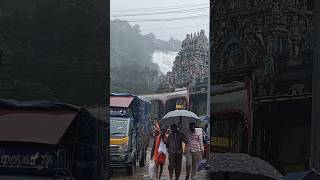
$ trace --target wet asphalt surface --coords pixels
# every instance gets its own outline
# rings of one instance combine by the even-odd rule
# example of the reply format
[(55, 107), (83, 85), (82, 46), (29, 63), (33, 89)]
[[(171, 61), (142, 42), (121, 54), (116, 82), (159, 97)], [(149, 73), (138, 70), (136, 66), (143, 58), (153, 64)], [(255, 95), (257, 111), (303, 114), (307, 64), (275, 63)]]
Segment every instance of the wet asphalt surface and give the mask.
[[(139, 167), (137, 162), (137, 168), (136, 173), (132, 176), (128, 176), (125, 169), (115, 169), (112, 175), (111, 180), (131, 180), (129, 179), (136, 180), (152, 180), (149, 176), (148, 178), (149, 173), (148, 164), (149, 166), (150, 152), (150, 148), (147, 155), (147, 159), (146, 166), (144, 167)], [(199, 171), (194, 179), (205, 180), (209, 179), (209, 177), (207, 171), (201, 171), (200, 172)], [(186, 174), (186, 159), (187, 158), (183, 157), (181, 175), (179, 179), (181, 180), (185, 180)], [(167, 159), (165, 164), (161, 180), (169, 180), (168, 161)]]
[[(135, 174), (132, 176), (127, 175), (126, 173), (126, 169), (114, 169), (114, 171), (112, 175), (111, 180), (127, 180), (131, 179), (136, 180), (140, 180), (149, 179), (145, 176), (148, 176), (149, 172), (149, 168), (150, 152), (151, 149), (148, 150), (146, 166), (141, 168), (137, 162), (137, 168)], [(162, 179), (166, 180), (167, 179), (169, 180), (168, 163), (168, 159), (166, 159), (166, 163), (164, 167), (162, 178)], [(182, 169), (180, 179), (183, 180), (185, 179), (186, 170), (185, 163), (185, 158), (183, 158), (182, 167)]]

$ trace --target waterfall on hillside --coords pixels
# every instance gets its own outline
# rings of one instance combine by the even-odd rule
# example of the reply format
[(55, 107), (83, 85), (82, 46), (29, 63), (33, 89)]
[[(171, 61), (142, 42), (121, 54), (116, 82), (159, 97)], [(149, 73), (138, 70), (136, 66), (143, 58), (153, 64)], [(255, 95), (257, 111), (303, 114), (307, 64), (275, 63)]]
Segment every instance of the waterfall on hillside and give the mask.
[(160, 71), (164, 74), (168, 73), (167, 72), (172, 70), (173, 64), (173, 63), (178, 52), (175, 52), (171, 51), (167, 53), (159, 51), (157, 51), (153, 53), (153, 63), (155, 63), (159, 65)]

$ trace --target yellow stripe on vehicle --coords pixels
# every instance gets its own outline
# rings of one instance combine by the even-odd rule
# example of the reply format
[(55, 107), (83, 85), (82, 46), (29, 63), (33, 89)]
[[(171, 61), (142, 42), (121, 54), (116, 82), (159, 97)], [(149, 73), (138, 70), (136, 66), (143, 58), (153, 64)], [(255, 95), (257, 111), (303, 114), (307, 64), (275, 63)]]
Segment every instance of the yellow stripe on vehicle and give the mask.
[(118, 145), (123, 144), (129, 141), (129, 137), (127, 136), (123, 138), (110, 138), (110, 145)]

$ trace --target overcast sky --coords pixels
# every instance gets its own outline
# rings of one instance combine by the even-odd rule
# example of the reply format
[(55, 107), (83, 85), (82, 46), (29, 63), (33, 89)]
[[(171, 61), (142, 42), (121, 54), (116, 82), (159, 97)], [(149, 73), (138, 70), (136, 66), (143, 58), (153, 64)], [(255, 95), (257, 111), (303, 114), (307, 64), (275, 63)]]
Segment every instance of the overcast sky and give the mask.
[(170, 37), (173, 37), (182, 40), (186, 37), (186, 34), (191, 33), (199, 32), (201, 29), (205, 30), (207, 37), (209, 30), (209, 0), (111, 0), (111, 8), (110, 10), (111, 20), (116, 19), (127, 20), (132, 25), (138, 24), (143, 34), (147, 34), (151, 32), (155, 34), (158, 39), (169, 40)]

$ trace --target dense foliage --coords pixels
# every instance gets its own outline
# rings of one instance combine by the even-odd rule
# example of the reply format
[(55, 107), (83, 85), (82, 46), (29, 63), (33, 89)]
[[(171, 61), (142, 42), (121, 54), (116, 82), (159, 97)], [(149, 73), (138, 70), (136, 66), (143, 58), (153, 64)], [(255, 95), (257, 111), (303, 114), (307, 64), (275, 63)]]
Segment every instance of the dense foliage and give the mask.
[(1, 92), (0, 98), (10, 98), (22, 100), (32, 100), (43, 99), (63, 101), (78, 105), (105, 103), (108, 90), (107, 82), (108, 60), (108, 55), (106, 49), (106, 36), (109, 30), (108, 23), (103, 17), (107, 17), (106, 9), (107, 5), (105, 1), (101, 0), (67, 0), (49, 1), (27, 0), (16, 1), (8, 0), (0, 0), (0, 46), (1, 52), (0, 76), (2, 81), (7, 80), (5, 85), (1, 84), (0, 91), (3, 92), (9, 89), (11, 93), (6, 95)]
[(172, 38), (168, 41), (156, 39), (155, 35), (151, 33), (146, 35), (142, 35), (138, 25), (131, 26), (127, 21), (116, 20), (111, 22), (110, 29), (110, 51), (111, 91), (118, 93), (125, 93), (142, 94), (154, 92), (158, 86), (160, 71), (158, 65), (152, 62), (152, 56), (154, 51), (176, 51), (180, 46), (181, 42)]

